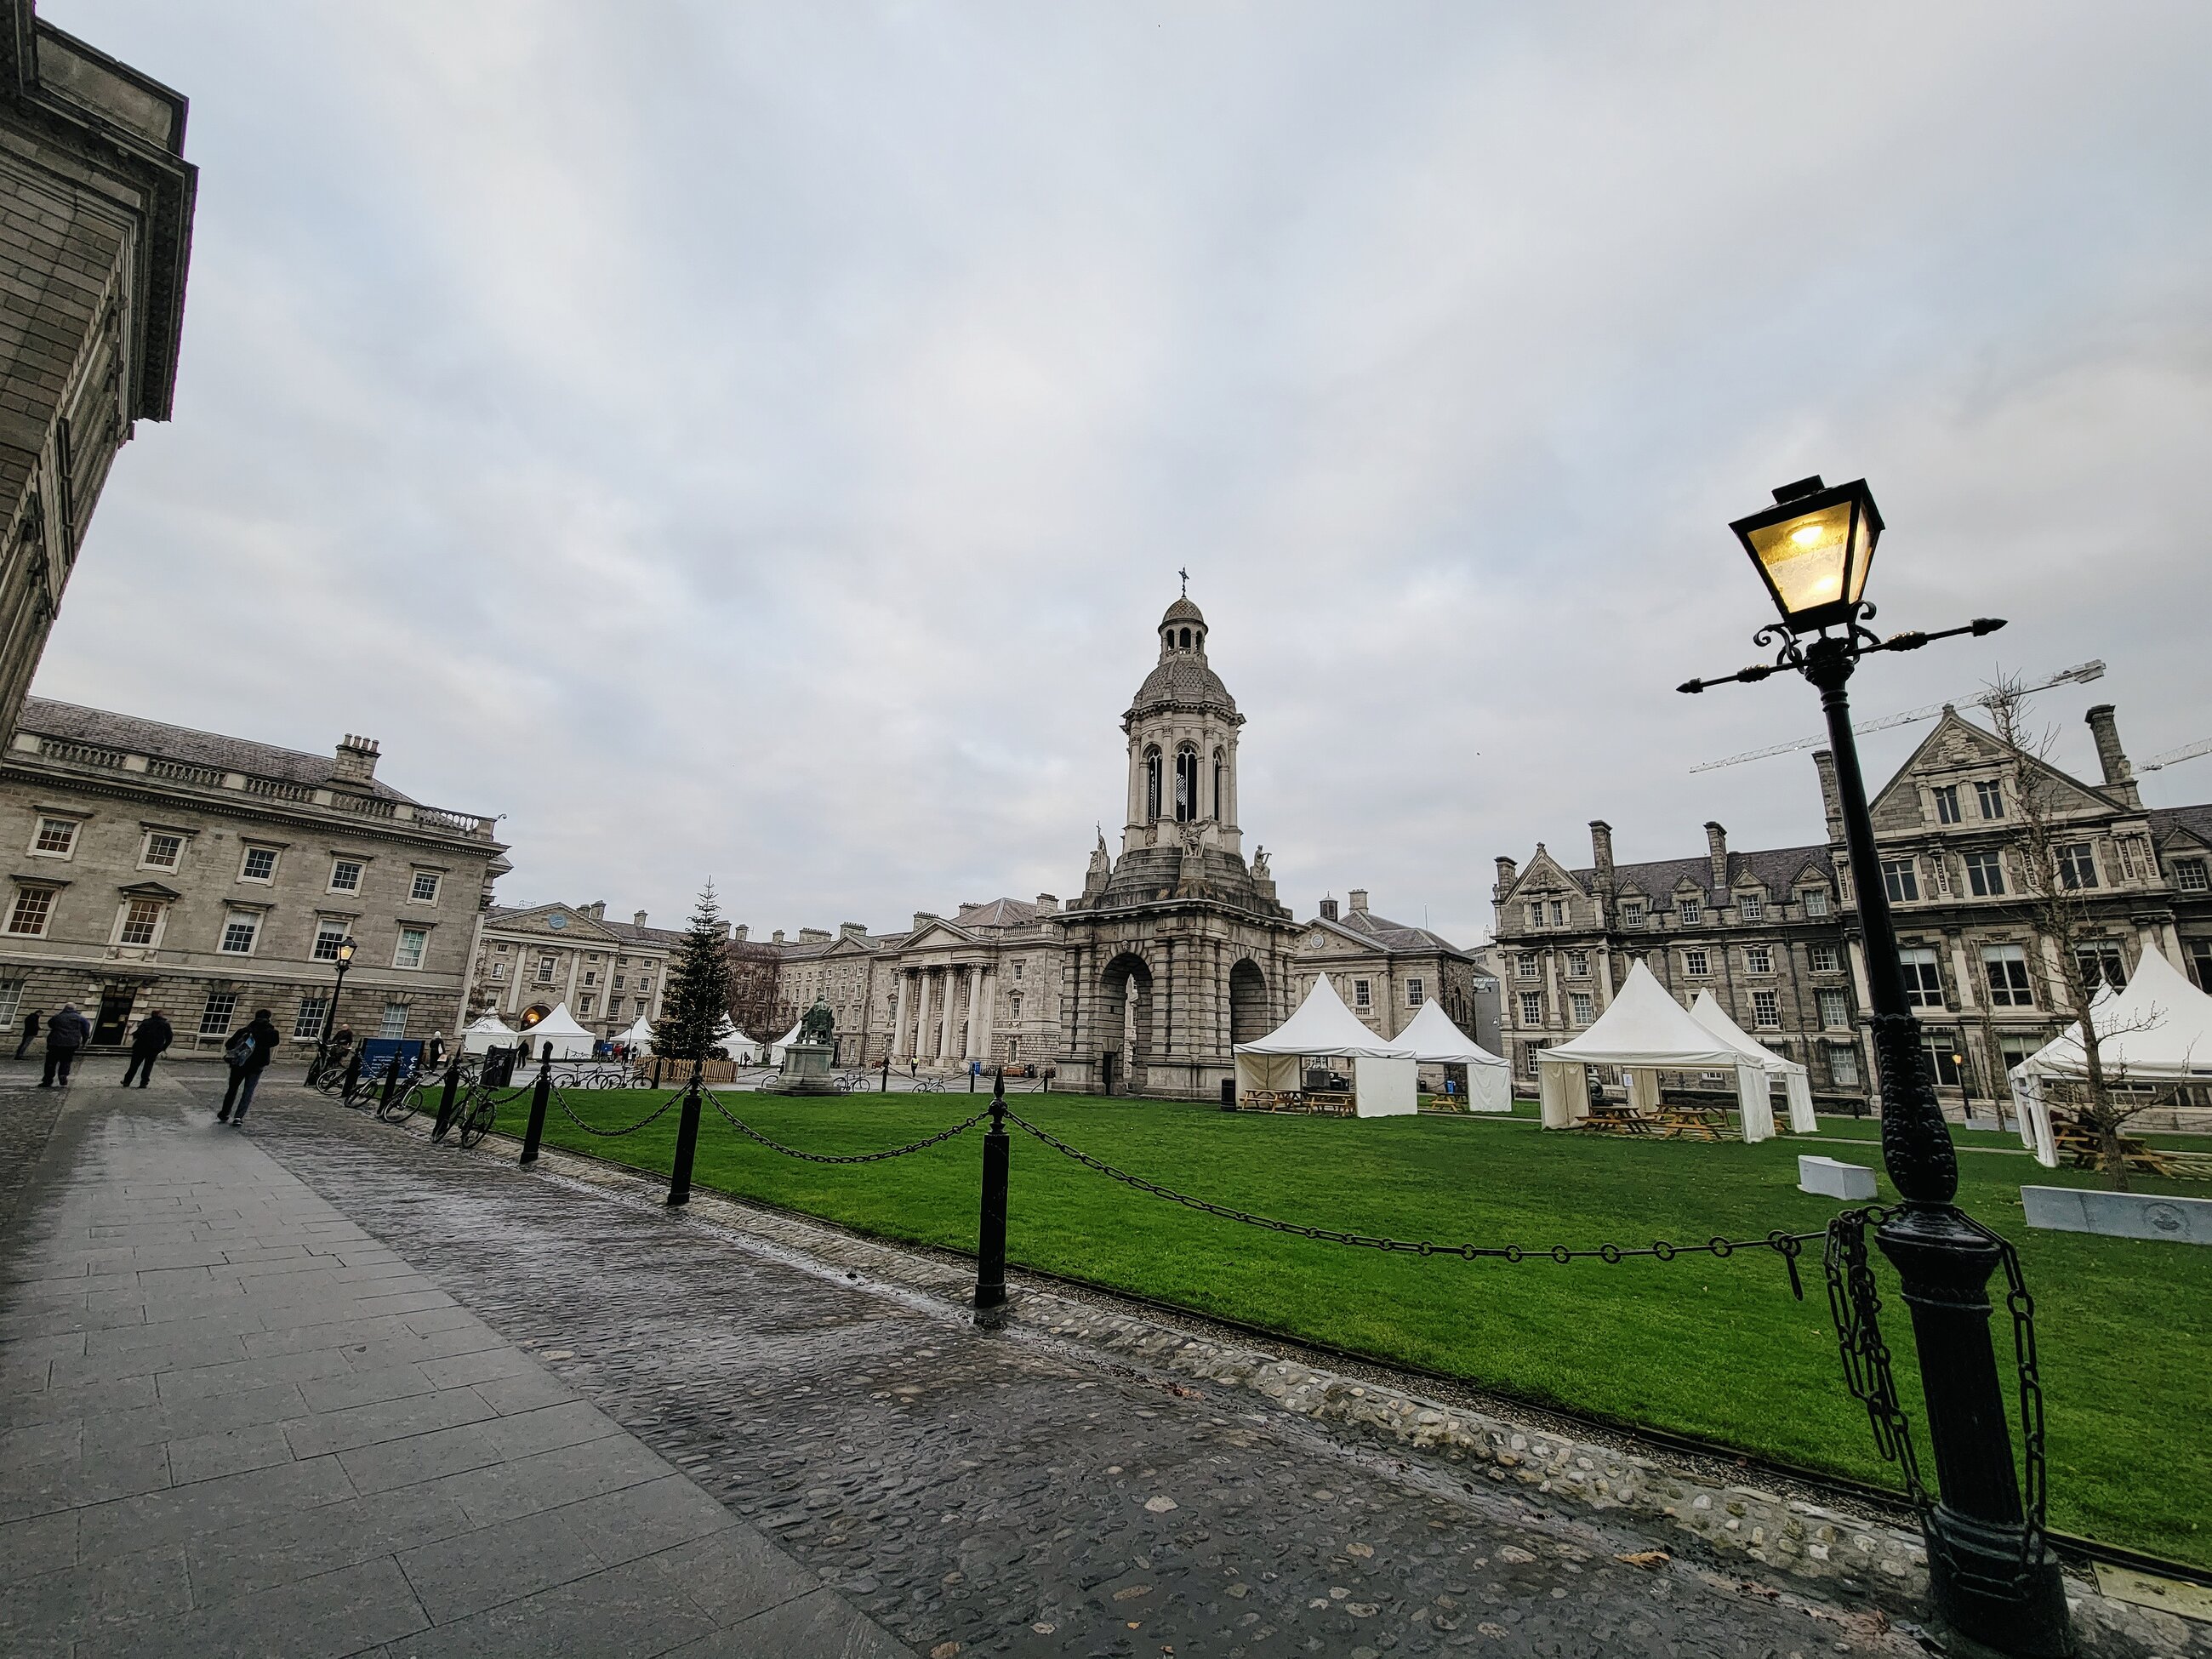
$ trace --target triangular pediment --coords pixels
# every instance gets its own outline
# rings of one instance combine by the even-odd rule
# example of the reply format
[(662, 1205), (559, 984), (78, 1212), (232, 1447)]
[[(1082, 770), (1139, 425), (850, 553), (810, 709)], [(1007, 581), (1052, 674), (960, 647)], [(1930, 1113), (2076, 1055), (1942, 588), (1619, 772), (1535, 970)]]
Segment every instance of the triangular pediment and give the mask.
[(1526, 897), (1564, 892), (1587, 896), (1586, 890), (1574, 875), (1559, 863), (1540, 842), (1527, 867), (1518, 874), (1509, 897)]
[[(1922, 788), (1968, 783), (1978, 778), (2002, 781), (2009, 799), (2014, 788), (2014, 769), (2048, 795), (2048, 811), (2055, 819), (2126, 810), (2122, 803), (2042, 760), (2014, 749), (1993, 733), (1947, 708), (1928, 736), (1875, 796), (1869, 809), (1877, 836), (1921, 834), (1928, 826), (1922, 804)], [(1984, 821), (1969, 806), (1960, 829), (1972, 830)]]
[(908, 938), (902, 948), (910, 951), (959, 948), (975, 945), (978, 941), (975, 935), (951, 923), (936, 919)]
[(596, 944), (626, 944), (617, 934), (576, 909), (562, 905), (547, 905), (504, 915), (491, 926), (503, 932), (524, 933), (569, 943), (586, 939)]

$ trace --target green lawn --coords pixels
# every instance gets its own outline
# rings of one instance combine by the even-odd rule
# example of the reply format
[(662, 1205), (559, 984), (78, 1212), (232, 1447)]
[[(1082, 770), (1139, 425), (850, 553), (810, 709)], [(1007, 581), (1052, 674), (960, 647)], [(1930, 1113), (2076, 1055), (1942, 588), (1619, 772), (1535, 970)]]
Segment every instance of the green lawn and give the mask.
[[(1194, 1212), (1112, 1182), (1017, 1131), (1012, 1148), (1008, 1253), (1013, 1261), (1455, 1376), (1504, 1394), (1706, 1437), (1796, 1463), (1892, 1484), (1841, 1379), (1815, 1249), (1803, 1261), (1808, 1299), (1792, 1300), (1782, 1263), (1765, 1249), (1724, 1259), (1496, 1262), (1384, 1254), (1279, 1235)], [(1403, 1238), (1535, 1246), (1691, 1241), (1821, 1228), (1836, 1206), (1795, 1190), (1795, 1157), (1802, 1150), (1879, 1164), (1876, 1148), (1832, 1145), (1649, 1142), (1540, 1132), (1527, 1117), (1337, 1120), (1224, 1113), (1207, 1106), (1053, 1095), (1017, 1097), (1014, 1109), (1098, 1158), (1214, 1200), (1288, 1219)], [(2049, 1431), (2052, 1526), (2212, 1566), (2212, 1434), (2204, 1430), (2203, 1393), (2212, 1373), (2212, 1250), (2031, 1231), (2022, 1225), (2019, 1186), (2090, 1182), (2013, 1154), (2014, 1137), (1961, 1134), (1962, 1203), (2017, 1243), (2037, 1304)], [(981, 1148), (978, 1133), (883, 1164), (825, 1167), (772, 1154), (738, 1136), (709, 1106), (702, 1122), (696, 1182), (811, 1212), (883, 1237), (973, 1250)], [(722, 1099), (763, 1133), (811, 1151), (849, 1153), (892, 1146), (953, 1123), (984, 1102), (964, 1094), (789, 1099), (741, 1093)], [(547, 1139), (653, 1170), (668, 1167), (678, 1114), (623, 1139), (586, 1136), (554, 1109)], [(566, 1097), (592, 1122), (610, 1127), (640, 1118), (660, 1096), (576, 1091)], [(1890, 1339), (1900, 1352), (1900, 1394), (1920, 1419), (1910, 1340), (1892, 1296)], [(1874, 1123), (1824, 1118), (1821, 1136), (1872, 1141)], [(501, 1128), (520, 1133), (524, 1102), (502, 1109)]]

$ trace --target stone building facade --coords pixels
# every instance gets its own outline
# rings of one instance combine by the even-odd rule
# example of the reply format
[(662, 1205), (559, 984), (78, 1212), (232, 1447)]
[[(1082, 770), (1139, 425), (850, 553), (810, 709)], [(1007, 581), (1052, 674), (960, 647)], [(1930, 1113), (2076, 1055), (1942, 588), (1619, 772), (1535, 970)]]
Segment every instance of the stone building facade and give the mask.
[(187, 105), (182, 96), (36, 18), (33, 0), (0, 0), (0, 500), (7, 516), (0, 545), (0, 732), (13, 729), (113, 459), (139, 419), (168, 419), (177, 366), (197, 173), (182, 158)]
[(515, 1030), (533, 1024), (565, 1003), (572, 1018), (601, 1038), (616, 1038), (641, 1018), (659, 1018), (670, 966), (686, 937), (684, 932), (650, 927), (642, 910), (626, 921), (608, 920), (604, 900), (580, 906), (495, 907), (488, 911), (469, 969), (471, 1019), (492, 1012)]
[[(1881, 860), (1932, 1077), (1952, 1112), (1984, 1112), (2005, 1094), (2005, 1071), (2069, 1023), (2055, 985), (2057, 944), (2039, 934), (2021, 893), (2022, 842), (2016, 790), (2022, 768), (2035, 769), (2055, 805), (2061, 876), (2081, 893), (2090, 920), (2081, 946), (2100, 975), (2124, 983), (2144, 951), (2155, 950), (2212, 989), (2212, 807), (2143, 808), (2109, 705), (2087, 712), (2102, 777), (2092, 785), (2043, 765), (1950, 709), (1871, 803)], [(1504, 1038), (1517, 1078), (1533, 1088), (1536, 1052), (1589, 1026), (1638, 958), (1686, 1004), (1707, 988), (1746, 1031), (1809, 1067), (1813, 1088), (1830, 1108), (1865, 1109), (1873, 1094), (1865, 966), (1845, 860), (1832, 756), (1814, 757), (1829, 838), (1823, 844), (1732, 852), (1720, 824), (1708, 823), (1706, 857), (1616, 866), (1609, 825), (1592, 823), (1590, 864), (1568, 868), (1540, 844), (1525, 869), (1510, 856), (1497, 860), (1495, 957), (1504, 998)]]
[(1486, 978), (1470, 954), (1425, 928), (1391, 921), (1371, 912), (1366, 890), (1351, 889), (1342, 911), (1334, 898), (1325, 898), (1300, 938), (1291, 962), (1293, 1001), (1300, 1001), (1324, 973), (1349, 1009), (1380, 1036), (1394, 1038), (1433, 1000), (1468, 1036), (1478, 1036), (1478, 982)]
[(0, 1026), (73, 1001), (94, 1022), (94, 1045), (114, 1046), (154, 1007), (168, 1015), (181, 1050), (216, 1047), (258, 1006), (270, 1007), (283, 1036), (305, 1051), (330, 1022), (338, 941), (351, 936), (357, 947), (335, 1019), (362, 1035), (421, 1037), (458, 1027), (465, 969), (492, 881), (508, 867), (491, 818), (426, 807), (377, 780), (378, 744), (349, 736), (331, 756), (317, 756), (33, 697), (0, 760), (0, 844), (14, 848), (0, 928)]

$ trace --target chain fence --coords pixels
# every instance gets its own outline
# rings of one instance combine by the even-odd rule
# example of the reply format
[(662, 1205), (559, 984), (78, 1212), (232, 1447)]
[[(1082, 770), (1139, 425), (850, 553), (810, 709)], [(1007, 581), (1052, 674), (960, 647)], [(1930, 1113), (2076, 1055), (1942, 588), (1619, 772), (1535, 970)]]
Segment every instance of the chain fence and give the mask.
[(951, 1139), (970, 1129), (992, 1115), (989, 1105), (963, 1121), (924, 1139), (897, 1147), (869, 1153), (852, 1155), (831, 1155), (810, 1152), (781, 1144), (761, 1133), (730, 1111), (717, 1095), (712, 1097), (716, 1111), (734, 1128), (760, 1146), (787, 1157), (817, 1164), (846, 1165), (883, 1162), (915, 1153)]

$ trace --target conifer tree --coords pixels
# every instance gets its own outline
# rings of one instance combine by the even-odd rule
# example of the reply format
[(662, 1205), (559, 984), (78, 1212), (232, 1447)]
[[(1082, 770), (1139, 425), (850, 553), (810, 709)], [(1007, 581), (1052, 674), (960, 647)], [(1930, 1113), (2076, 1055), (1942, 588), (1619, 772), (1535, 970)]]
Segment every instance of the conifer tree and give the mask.
[(726, 930), (711, 879), (702, 890), (689, 923), (685, 940), (671, 971), (663, 1002), (663, 1012), (653, 1026), (653, 1048), (657, 1055), (693, 1060), (708, 1052), (729, 1013), (733, 977), (726, 952)]

